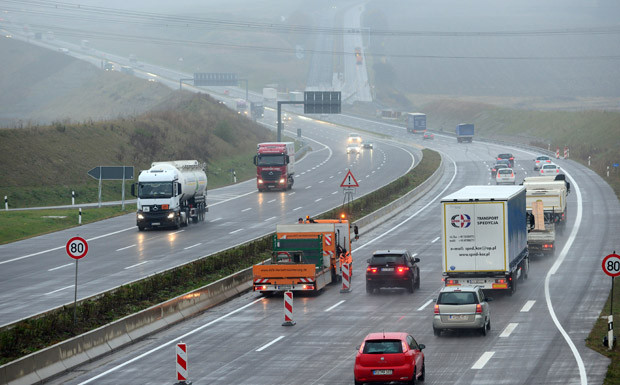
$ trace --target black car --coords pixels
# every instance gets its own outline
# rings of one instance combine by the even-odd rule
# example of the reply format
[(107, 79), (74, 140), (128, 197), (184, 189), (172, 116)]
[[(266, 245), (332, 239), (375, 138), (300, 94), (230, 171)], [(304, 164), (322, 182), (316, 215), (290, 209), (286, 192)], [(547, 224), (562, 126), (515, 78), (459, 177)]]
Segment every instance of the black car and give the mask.
[(514, 158), (513, 154), (509, 153), (505, 153), (501, 154), (498, 154), (497, 159), (497, 161), (504, 160), (508, 160), (509, 162), (509, 167), (514, 167)]
[(504, 162), (496, 164), (491, 168), (491, 177), (494, 178), (495, 178), (498, 170), (502, 168), (510, 168), (508, 164), (507, 163), (509, 162)]
[(402, 249), (398, 250), (385, 250), (375, 251), (370, 259), (367, 260), (368, 265), (366, 273), (366, 289), (367, 293), (372, 293), (382, 287), (401, 287), (406, 289), (409, 293), (413, 293), (415, 289), (420, 288), (420, 277), (418, 263), (421, 259), (412, 257), (407, 250)]

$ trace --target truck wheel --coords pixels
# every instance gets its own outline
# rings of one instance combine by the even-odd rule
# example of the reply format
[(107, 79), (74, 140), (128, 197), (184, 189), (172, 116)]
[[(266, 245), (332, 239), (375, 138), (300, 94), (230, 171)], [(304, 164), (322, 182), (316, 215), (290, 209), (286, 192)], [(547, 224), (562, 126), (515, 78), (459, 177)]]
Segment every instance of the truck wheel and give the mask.
[(510, 297), (511, 296), (516, 292), (517, 280), (516, 281), (515, 276), (513, 273), (512, 277), (510, 290), (509, 293)]

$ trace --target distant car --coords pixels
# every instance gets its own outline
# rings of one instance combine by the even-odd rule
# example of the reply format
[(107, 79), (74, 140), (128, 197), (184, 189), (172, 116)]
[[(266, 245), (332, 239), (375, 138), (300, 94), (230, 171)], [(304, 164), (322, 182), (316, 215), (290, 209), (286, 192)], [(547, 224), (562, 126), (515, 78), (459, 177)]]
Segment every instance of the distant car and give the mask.
[(509, 165), (510, 167), (514, 167), (514, 158), (513, 154), (509, 153), (505, 153), (501, 154), (498, 154), (497, 158), (498, 162), (500, 160), (509, 160)]
[(350, 133), (348, 139), (348, 143), (362, 143), (362, 139), (360, 135), (356, 133)]
[(496, 176), (496, 184), (511, 184), (515, 185), (516, 181), (515, 175), (513, 169), (509, 168), (501, 168), (497, 171)]
[(544, 164), (540, 170), (540, 172), (539, 170), (541, 176), (549, 176), (553, 175), (554, 176), (559, 174), (560, 168), (558, 165), (552, 163), (550, 164)]
[(410, 384), (425, 380), (425, 358), (422, 350), (427, 346), (423, 344), (418, 344), (412, 336), (402, 332), (380, 332), (367, 334), (355, 357), (354, 376), (354, 385), (360, 385), (364, 383), (372, 383), (383, 382), (387, 383), (398, 382), (406, 382)]
[(428, 139), (433, 140), (434, 138), (434, 134), (429, 132), (425, 132), (423, 135), (423, 139), (426, 140)]
[(375, 251), (370, 259), (366, 260), (368, 264), (366, 272), (366, 289), (367, 293), (372, 294), (376, 288), (378, 290), (382, 287), (398, 287), (405, 288), (409, 293), (413, 293), (415, 289), (420, 289), (420, 271), (417, 263), (421, 261), (418, 257), (413, 258), (407, 250), (401, 249), (399, 250), (383, 250)]
[(543, 156), (545, 155), (541, 156), (538, 156), (535, 160), (534, 169), (535, 171), (540, 170), (540, 168), (545, 164), (549, 164), (553, 162), (549, 156)]
[(362, 143), (362, 148), (367, 149), (373, 149), (374, 147), (373, 143), (371, 142), (367, 142), (367, 141)]
[(287, 114), (288, 113), (284, 113), (282, 116), (282, 121), (292, 121), (292, 116)]
[(440, 336), (442, 330), (449, 329), (474, 329), (479, 330), (482, 335), (486, 335), (491, 327), (491, 317), (488, 302), (493, 298), (487, 298), (480, 287), (470, 286), (446, 286), (441, 289), (434, 308), (433, 329), (434, 335)]
[(497, 163), (499, 164), (495, 164), (491, 169), (491, 177), (494, 178), (495, 178), (498, 170), (504, 168), (509, 168), (509, 166), (507, 164), (503, 163)]
[(347, 145), (346, 152), (348, 154), (353, 154), (351, 153), (359, 154), (361, 150), (361, 148), (359, 144), (355, 143), (350, 143), (352, 144)]

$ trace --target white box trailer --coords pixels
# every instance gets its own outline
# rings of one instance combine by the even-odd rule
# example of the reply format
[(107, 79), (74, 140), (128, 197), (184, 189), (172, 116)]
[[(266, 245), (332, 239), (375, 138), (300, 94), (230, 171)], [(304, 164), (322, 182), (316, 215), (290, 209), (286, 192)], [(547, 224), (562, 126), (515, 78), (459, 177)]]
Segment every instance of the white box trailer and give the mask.
[(525, 204), (526, 199), (525, 188), (521, 186), (468, 186), (441, 199), (442, 213), (443, 258), (442, 263), (445, 285), (449, 286), (468, 285), (476, 285), (488, 289), (508, 289), (511, 293), (515, 291), (517, 281), (520, 277), (527, 278), (529, 263), (527, 243), (527, 228)]
[(525, 177), (523, 185), (526, 189), (526, 210), (531, 213), (532, 211), (532, 203), (540, 200), (543, 203), (545, 216), (550, 223), (555, 223), (561, 232), (566, 222), (568, 186), (565, 180), (557, 180), (553, 177), (549, 176), (538, 176), (534, 177)]

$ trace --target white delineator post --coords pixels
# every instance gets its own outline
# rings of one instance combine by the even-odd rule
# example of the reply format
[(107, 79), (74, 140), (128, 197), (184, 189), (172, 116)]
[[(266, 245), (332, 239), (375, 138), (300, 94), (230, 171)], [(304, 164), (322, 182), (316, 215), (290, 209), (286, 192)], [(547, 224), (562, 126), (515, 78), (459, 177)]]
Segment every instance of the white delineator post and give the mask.
[(188, 365), (187, 344), (180, 342), (182, 343), (177, 343), (176, 348), (176, 366), (177, 380), (177, 384), (186, 384), (188, 385), (192, 383), (188, 381)]
[(608, 334), (607, 339), (608, 345), (608, 349), (611, 350), (613, 349), (614, 340), (613, 325), (613, 315), (609, 315), (608, 318)]
[(79, 215), (78, 224), (81, 225), (82, 223), (82, 210), (83, 209), (79, 208)]
[(4, 196), (5, 210), (8, 211), (8, 196)]
[(350, 264), (346, 263), (345, 262), (342, 266), (342, 287), (340, 291), (342, 293), (348, 293), (351, 291), (350, 286)]
[(75, 204), (75, 192), (76, 191), (72, 190), (72, 206), (76, 205)]
[(286, 291), (284, 294), (284, 322), (281, 326), (292, 326), (296, 324), (296, 323), (293, 319), (293, 293), (290, 291)]

